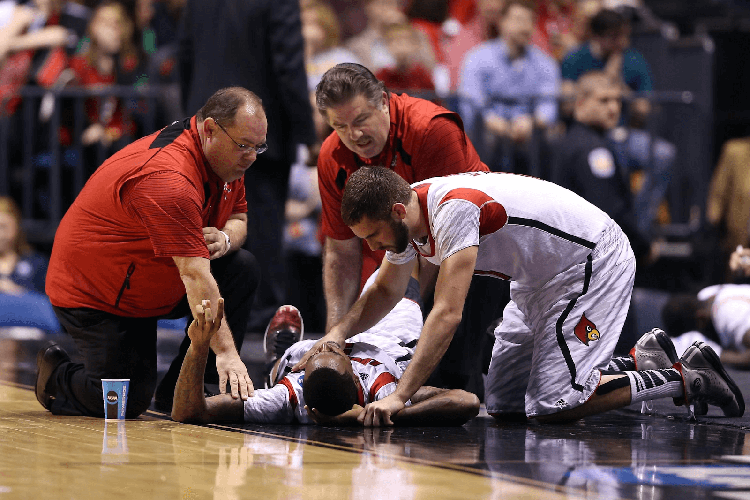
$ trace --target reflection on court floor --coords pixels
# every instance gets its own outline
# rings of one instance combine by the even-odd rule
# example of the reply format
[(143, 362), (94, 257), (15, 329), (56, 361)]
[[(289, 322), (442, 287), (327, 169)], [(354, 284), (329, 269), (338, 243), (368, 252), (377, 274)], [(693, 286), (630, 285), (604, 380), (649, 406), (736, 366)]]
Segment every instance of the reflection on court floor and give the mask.
[[(653, 414), (640, 414), (640, 405), (562, 425), (541, 425), (527, 422), (500, 424), (483, 414), (461, 427), (384, 428), (374, 429), (271, 425), (198, 426), (173, 423), (167, 416), (151, 410), (138, 419), (119, 422), (91, 418), (53, 416), (37, 403), (27, 376), (33, 369), (33, 347), (4, 342), (0, 365), (14, 368), (0, 373), (0, 378), (25, 382), (0, 382), (0, 499), (56, 498), (93, 499), (111, 498), (238, 499), (244, 498), (393, 500), (432, 499), (634, 499), (639, 500), (750, 499), (750, 417), (727, 419), (716, 408), (696, 421), (690, 421), (684, 408), (676, 408), (670, 400), (655, 402)], [(750, 372), (731, 372), (745, 394), (750, 394)]]

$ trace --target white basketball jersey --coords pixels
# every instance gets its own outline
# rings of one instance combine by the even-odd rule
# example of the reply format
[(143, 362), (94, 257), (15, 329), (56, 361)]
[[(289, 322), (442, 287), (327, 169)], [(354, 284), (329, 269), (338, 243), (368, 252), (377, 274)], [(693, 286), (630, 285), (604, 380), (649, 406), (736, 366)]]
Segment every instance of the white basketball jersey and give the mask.
[[(397, 383), (413, 355), (423, 324), (422, 310), (418, 304), (418, 284), (413, 279), (405, 296), (382, 320), (368, 330), (350, 338), (345, 347), (345, 351), (352, 361), (352, 366), (360, 381), (359, 404), (363, 406), (370, 402), (380, 400), (394, 391)], [(305, 340), (296, 343), (286, 350), (277, 369), (275, 384), (271, 389), (255, 389), (254, 396), (247, 399), (244, 406), (245, 422), (260, 423), (311, 423), (304, 405), (303, 388), (304, 372), (291, 373), (291, 369), (314, 344), (316, 340)], [(372, 284), (378, 272), (377, 270), (365, 285), (363, 292)]]
[(571, 266), (585, 261), (604, 231), (613, 221), (606, 213), (571, 191), (550, 182), (530, 177), (508, 173), (474, 172), (429, 179), (412, 185), (418, 196), (420, 207), (428, 222), (429, 234), (425, 242), (414, 241), (402, 254), (386, 253), (386, 259), (396, 264), (403, 264), (413, 259), (418, 252), (436, 266), (456, 252), (471, 246), (479, 246), (475, 274), (492, 276), (516, 282), (520, 285), (536, 288)]
[[(246, 400), (244, 406), (244, 421), (252, 423), (290, 423), (295, 421), (304, 424), (312, 422), (305, 408), (305, 403), (303, 394), (304, 372), (293, 373), (289, 371), (314, 344), (314, 339), (296, 343), (286, 351), (279, 366), (276, 384), (270, 389), (257, 389), (252, 397)], [(394, 391), (397, 383), (402, 374), (402, 370), (393, 359), (383, 350), (373, 345), (363, 342), (346, 343), (345, 351), (351, 360), (354, 373), (358, 376), (360, 383), (358, 398), (358, 404), (362, 406), (385, 397)]]

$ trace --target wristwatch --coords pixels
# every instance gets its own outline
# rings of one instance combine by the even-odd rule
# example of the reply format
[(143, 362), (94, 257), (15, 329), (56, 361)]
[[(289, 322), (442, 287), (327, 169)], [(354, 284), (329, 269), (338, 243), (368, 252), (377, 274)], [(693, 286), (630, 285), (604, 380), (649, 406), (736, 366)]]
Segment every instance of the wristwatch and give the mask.
[(229, 235), (226, 232), (219, 230), (220, 233), (224, 235), (226, 241), (227, 251), (227, 252), (229, 251), (231, 247), (231, 243)]

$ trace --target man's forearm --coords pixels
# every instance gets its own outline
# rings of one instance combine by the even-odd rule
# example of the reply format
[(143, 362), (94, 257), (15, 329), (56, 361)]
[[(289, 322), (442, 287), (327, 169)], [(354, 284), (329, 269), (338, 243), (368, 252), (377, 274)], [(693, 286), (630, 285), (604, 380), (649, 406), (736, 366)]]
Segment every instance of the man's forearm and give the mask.
[(398, 398), (405, 402), (414, 395), (417, 391), (426, 381), (439, 363), (449, 346), (460, 319), (460, 314), (457, 321), (451, 317), (441, 314), (439, 310), (433, 309), (424, 324), (414, 356), (399, 382), (395, 393)]
[(220, 229), (229, 235), (231, 244), (230, 252), (235, 252), (244, 245), (247, 237), (247, 219), (246, 214), (236, 214), (244, 217), (237, 217), (233, 216), (229, 219), (224, 227)]
[(393, 416), (393, 420), (396, 425), (461, 425), (478, 414), (480, 403), (479, 398), (474, 394), (461, 390), (451, 390), (425, 386), (419, 389), (412, 399), (412, 405), (408, 406)]
[(204, 391), (204, 376), (210, 344), (201, 344), (191, 343), (184, 359), (175, 389), (171, 416), (173, 420), (182, 422), (200, 420), (206, 410), (206, 403)]
[[(178, 267), (185, 289), (193, 318), (197, 318), (194, 308), (207, 298), (213, 304), (217, 304), (221, 296), (218, 286), (210, 272), (210, 265), (207, 259), (193, 258), (175, 258), (175, 262), (179, 262)], [(222, 321), (220, 328), (211, 341), (211, 348), (218, 354), (236, 350), (231, 332), (226, 321)]]
[(349, 310), (357, 298), (361, 277), (362, 262), (361, 245), (357, 245), (357, 251), (344, 251), (333, 248), (333, 244), (328, 240), (324, 248), (323, 261), (323, 271), (324, 291), (327, 311), (326, 326), (326, 332), (336, 325)]

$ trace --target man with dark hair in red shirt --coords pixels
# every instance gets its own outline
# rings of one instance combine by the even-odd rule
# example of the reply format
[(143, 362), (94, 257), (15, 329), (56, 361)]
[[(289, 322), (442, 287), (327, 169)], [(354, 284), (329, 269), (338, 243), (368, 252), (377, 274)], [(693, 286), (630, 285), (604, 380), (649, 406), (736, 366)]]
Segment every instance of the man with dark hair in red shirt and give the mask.
[[(488, 171), (465, 133), (459, 115), (424, 99), (392, 94), (366, 67), (352, 63), (342, 63), (326, 71), (316, 90), (316, 106), (325, 120), (334, 130), (322, 145), (318, 161), (319, 186), (322, 201), (321, 230), (325, 238), (323, 264), (324, 289), (327, 308), (326, 333), (349, 311), (366, 280), (381, 263), (385, 251), (371, 251), (342, 220), (340, 210), (344, 187), (348, 176), (362, 166), (379, 166), (392, 169), (410, 183), (433, 177), (473, 171)], [(456, 336), (456, 349), (451, 348), (446, 356), (442, 378), (451, 380), (431, 380), (431, 384), (462, 388), (482, 394), (481, 371), (477, 370), (476, 357), (482, 343), (478, 336), (483, 334), (491, 322), (501, 314), (502, 306), (496, 309), (478, 304), (472, 308), (470, 298), (466, 305), (470, 311)], [(431, 289), (436, 275), (436, 267), (426, 263), (419, 283), (424, 295)], [(478, 297), (491, 292), (478, 290), (469, 294)], [(489, 286), (480, 280), (475, 280), (477, 286)], [(470, 354), (463, 346), (474, 345)], [(506, 286), (492, 283), (491, 287)]]
[[(61, 347), (53, 343), (40, 351), (37, 357), (36, 395), (41, 404), (53, 414), (103, 416), (101, 378), (130, 378), (127, 417), (134, 418), (149, 408), (156, 384), (156, 320), (195, 314), (190, 305), (224, 297), (228, 319), (212, 341), (216, 370), (207, 370), (207, 383), (218, 383), (223, 394), (229, 381), (232, 397), (246, 399), (254, 389), (239, 353), (244, 337), (249, 311), (261, 272), (253, 254), (241, 248), (247, 233), (247, 207), (243, 179), (245, 172), (266, 148), (267, 118), (260, 99), (246, 88), (234, 87), (218, 90), (195, 115), (130, 144), (106, 160), (93, 174), (60, 223), (54, 242), (45, 286), (61, 325), (74, 339), (84, 363), (73, 363)], [(187, 335), (178, 355), (155, 395), (169, 409), (181, 363), (190, 343)]]

